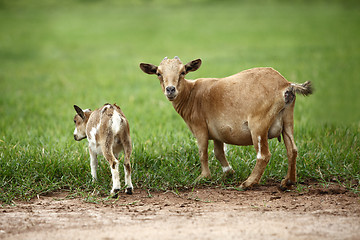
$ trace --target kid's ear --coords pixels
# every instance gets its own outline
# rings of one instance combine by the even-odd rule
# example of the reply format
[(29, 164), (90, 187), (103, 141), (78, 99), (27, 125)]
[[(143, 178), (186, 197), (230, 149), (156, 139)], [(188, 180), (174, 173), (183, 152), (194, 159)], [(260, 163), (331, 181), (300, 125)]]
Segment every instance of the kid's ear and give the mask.
[(186, 64), (185, 67), (186, 73), (195, 71), (200, 67), (202, 62), (201, 59), (197, 59), (195, 60), (194, 60)]
[(83, 120), (85, 117), (84, 113), (82, 109), (76, 105), (74, 105), (74, 108), (75, 110), (79, 115)]
[(156, 74), (157, 70), (158, 67), (152, 64), (142, 63), (140, 63), (140, 67), (142, 71), (148, 74)]

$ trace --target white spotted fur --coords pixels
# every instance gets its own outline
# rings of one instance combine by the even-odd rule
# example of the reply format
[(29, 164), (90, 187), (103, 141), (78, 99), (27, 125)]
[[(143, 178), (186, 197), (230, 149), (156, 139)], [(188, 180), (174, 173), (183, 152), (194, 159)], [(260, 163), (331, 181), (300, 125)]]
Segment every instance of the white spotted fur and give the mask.
[[(128, 194), (132, 194), (133, 186), (131, 180), (131, 174), (130, 157), (132, 148), (129, 130), (129, 126), (127, 120), (119, 107), (115, 105), (106, 104), (102, 107), (92, 112), (90, 109), (84, 110), (81, 114), (81, 109), (77, 107), (79, 110), (74, 109), (79, 113), (74, 118), (76, 125), (74, 132), (74, 136), (75, 140), (80, 140), (86, 137), (88, 138), (90, 158), (91, 173), (93, 180), (97, 180), (97, 172), (98, 164), (97, 155), (103, 155), (110, 165), (113, 185), (111, 192), (112, 194), (120, 190), (119, 165), (119, 161), (117, 158), (121, 150), (124, 150), (124, 166), (126, 191)], [(84, 118), (80, 117), (84, 114)]]

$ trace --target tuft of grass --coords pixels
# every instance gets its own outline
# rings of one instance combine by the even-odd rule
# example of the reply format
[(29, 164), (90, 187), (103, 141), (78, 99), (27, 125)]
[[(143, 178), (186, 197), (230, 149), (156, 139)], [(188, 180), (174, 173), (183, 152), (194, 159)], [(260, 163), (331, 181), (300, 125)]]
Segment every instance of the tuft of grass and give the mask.
[[(135, 187), (153, 190), (171, 190), (197, 187), (192, 183), (201, 172), (196, 142), (185, 124), (162, 94), (157, 79), (143, 74), (138, 66), (140, 62), (158, 63), (166, 56), (178, 56), (185, 62), (201, 57), (203, 61), (202, 67), (187, 77), (224, 77), (251, 67), (271, 66), (277, 69), (291, 82), (313, 81), (316, 92), (308, 98), (298, 97), (295, 111), (295, 138), (298, 149), (298, 181), (314, 180), (326, 182), (335, 181), (359, 192), (359, 145), (360, 112), (355, 110), (360, 108), (358, 70), (360, 54), (359, 4), (354, 1), (314, 1), (310, 3), (305, 1), (286, 2), (282, 1), (227, 1), (217, 2), (209, 0), (189, 1), (141, 1), (82, 1), (61, 3), (52, 0), (34, 1), (14, 1), (2, 0), (0, 4), (0, 143), (0, 203), (10, 203), (16, 200), (28, 200), (38, 195), (64, 189), (94, 202), (93, 196), (108, 196), (111, 186), (111, 173), (105, 160), (100, 162), (98, 182), (92, 183), (86, 141), (78, 142), (73, 141), (73, 103), (85, 108), (96, 108), (107, 102), (119, 104), (129, 120), (134, 148), (132, 156), (133, 180)], [(237, 187), (250, 173), (255, 163), (255, 152), (252, 146), (246, 147), (228, 146), (227, 157), (236, 172), (232, 178), (223, 179), (220, 165), (214, 157), (210, 143), (209, 153), (212, 178), (203, 184)], [(283, 143), (270, 140), (272, 158), (261, 181), (280, 181), (287, 172), (286, 152)]]

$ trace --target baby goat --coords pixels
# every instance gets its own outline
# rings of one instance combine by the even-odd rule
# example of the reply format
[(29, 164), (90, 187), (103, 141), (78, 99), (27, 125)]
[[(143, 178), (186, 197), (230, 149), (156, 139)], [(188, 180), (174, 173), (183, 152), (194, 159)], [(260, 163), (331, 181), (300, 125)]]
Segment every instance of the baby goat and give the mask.
[(93, 111), (89, 109), (83, 110), (74, 104), (74, 108), (77, 113), (74, 118), (74, 122), (76, 126), (74, 132), (74, 138), (77, 142), (87, 137), (89, 145), (91, 172), (94, 181), (97, 179), (97, 168), (98, 166), (97, 155), (102, 154), (109, 163), (111, 170), (113, 186), (110, 194), (117, 194), (120, 190), (120, 184), (118, 166), (119, 168), (119, 162), (117, 158), (121, 150), (124, 150), (124, 165), (126, 192), (128, 194), (132, 194), (133, 188), (131, 180), (131, 171), (130, 158), (132, 150), (129, 125), (125, 116), (120, 107), (115, 104), (107, 104), (102, 107)]

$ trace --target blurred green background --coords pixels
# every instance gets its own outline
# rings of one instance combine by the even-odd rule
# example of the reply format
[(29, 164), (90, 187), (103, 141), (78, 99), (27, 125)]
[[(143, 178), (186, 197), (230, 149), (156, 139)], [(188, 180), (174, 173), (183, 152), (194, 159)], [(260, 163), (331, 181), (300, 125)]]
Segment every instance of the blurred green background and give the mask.
[[(73, 104), (94, 109), (107, 102), (119, 104), (129, 120), (134, 146), (134, 169), (145, 174), (135, 175), (135, 180), (142, 182), (158, 163), (148, 166), (146, 162), (156, 159), (169, 159), (175, 154), (174, 160), (193, 158), (194, 162), (183, 163), (182, 167), (194, 166), (188, 171), (198, 173), (197, 149), (195, 142), (185, 124), (163, 95), (157, 79), (142, 72), (139, 67), (140, 62), (158, 64), (166, 56), (170, 57), (179, 56), (184, 63), (200, 57), (203, 61), (202, 68), (186, 77), (192, 79), (200, 77), (224, 77), (252, 67), (270, 66), (276, 69), (291, 82), (304, 82), (311, 79), (315, 88), (315, 93), (309, 97), (298, 97), (295, 112), (295, 138), (303, 153), (316, 154), (323, 151), (324, 156), (317, 158), (320, 163), (326, 158), (339, 159), (338, 168), (342, 166), (344, 159), (359, 166), (360, 98), (358, 92), (360, 88), (359, 70), (360, 56), (360, 5), (358, 1), (297, 1), (267, 0), (253, 1), (177, 0), (131, 1), (97, 0), (60, 1), (52, 0), (0, 0), (0, 164), (0, 186), (3, 193), (25, 182), (17, 172), (28, 173), (29, 185), (36, 186), (42, 177), (47, 176), (59, 188), (64, 187), (54, 182), (61, 182), (65, 171), (82, 171), (61, 169), (61, 163), (54, 168), (50, 161), (70, 162), (78, 158), (77, 166), (86, 159), (85, 171), (89, 171), (85, 140), (80, 144), (73, 140)], [(31, 173), (31, 169), (43, 169), (48, 162), (55, 173), (51, 175)], [(252, 148), (244, 148), (253, 160), (255, 156)], [(352, 168), (351, 178), (358, 178), (358, 170)], [(244, 180), (249, 173), (247, 169), (237, 180)], [(279, 176), (287, 170), (285, 160), (281, 169)], [(328, 155), (334, 148), (340, 151), (338, 155)], [(315, 166), (327, 170), (329, 165)], [(286, 158), (282, 151), (277, 158)], [(334, 171), (327, 178), (340, 173)], [(247, 153), (240, 149), (239, 156)], [(81, 177), (72, 172), (77, 179)], [(300, 175), (305, 178), (311, 174)], [(68, 185), (75, 184), (69, 180)]]

